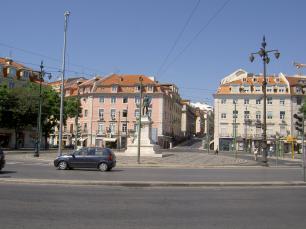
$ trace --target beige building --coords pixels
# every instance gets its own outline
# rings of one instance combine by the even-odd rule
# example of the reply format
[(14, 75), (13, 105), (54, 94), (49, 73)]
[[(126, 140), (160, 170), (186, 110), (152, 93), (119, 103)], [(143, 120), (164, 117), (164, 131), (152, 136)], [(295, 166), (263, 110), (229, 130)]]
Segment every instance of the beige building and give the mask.
[[(214, 121), (214, 148), (227, 151), (233, 149), (236, 138), (236, 150), (243, 150), (251, 149), (257, 146), (262, 138), (263, 108), (263, 93), (262, 89), (263, 75), (255, 75), (239, 69), (222, 80), (218, 89), (214, 96), (214, 110), (215, 114)], [(272, 147), (275, 143), (276, 138), (281, 139), (284, 151), (288, 151), (290, 147), (286, 138), (297, 137), (297, 133), (295, 129), (293, 114), (297, 113), (305, 98), (305, 92), (303, 88), (305, 86), (306, 76), (286, 76), (281, 73), (278, 75), (268, 76), (267, 79), (267, 135), (268, 144)]]
[(196, 113), (196, 109), (190, 104), (190, 100), (183, 100), (181, 101), (182, 109), (181, 128), (182, 133), (185, 139), (188, 139), (192, 137), (196, 132), (196, 118), (197, 120)]

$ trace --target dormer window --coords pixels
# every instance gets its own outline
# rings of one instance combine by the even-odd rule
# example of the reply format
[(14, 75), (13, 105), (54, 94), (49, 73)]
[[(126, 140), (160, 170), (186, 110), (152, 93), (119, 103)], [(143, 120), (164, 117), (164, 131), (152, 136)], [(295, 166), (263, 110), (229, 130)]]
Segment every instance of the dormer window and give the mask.
[(278, 91), (281, 93), (284, 93), (285, 92), (285, 88), (284, 87), (280, 87)]
[(118, 86), (116, 85), (112, 85), (112, 92), (116, 92), (115, 93), (117, 92)]
[(11, 67), (10, 67), (7, 69), (7, 73), (9, 77), (15, 77), (16, 75), (16, 69)]

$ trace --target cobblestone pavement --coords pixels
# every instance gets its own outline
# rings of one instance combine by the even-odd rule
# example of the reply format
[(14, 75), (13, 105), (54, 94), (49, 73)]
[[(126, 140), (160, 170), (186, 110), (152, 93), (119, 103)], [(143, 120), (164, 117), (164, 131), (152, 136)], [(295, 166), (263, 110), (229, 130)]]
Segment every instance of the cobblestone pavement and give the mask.
[[(116, 153), (117, 157), (117, 167), (135, 166), (170, 167), (192, 167), (199, 168), (197, 167), (216, 166), (253, 166), (258, 164), (256, 161), (245, 159), (238, 158), (236, 159), (232, 157), (224, 155), (218, 155), (208, 154), (203, 151), (197, 152), (176, 152), (164, 152), (162, 158), (146, 157), (140, 157), (141, 164), (139, 166), (137, 163), (137, 156), (123, 156), (121, 152), (120, 153)], [(57, 151), (42, 151), (39, 158), (33, 157), (33, 152), (29, 151), (30, 152), (6, 152), (6, 161), (19, 161), (36, 162), (53, 163), (53, 161), (57, 155)]]
[[(117, 157), (117, 167), (146, 167), (144, 166), (152, 167), (188, 167), (193, 168), (210, 167), (233, 166), (260, 166), (260, 157), (258, 161), (253, 160), (253, 156), (244, 152), (240, 152), (236, 155), (230, 152), (220, 152), (219, 155), (214, 155), (212, 150), (208, 155), (207, 151), (200, 150), (192, 151), (187, 149), (183, 152), (181, 146), (176, 153), (175, 149), (165, 151), (162, 158), (146, 157), (140, 157), (141, 165), (137, 164), (137, 156), (124, 156), (122, 152), (115, 152)], [(33, 157), (34, 151), (27, 150), (23, 151), (5, 151), (7, 162), (21, 161), (29, 163), (45, 163), (52, 164), (57, 155), (57, 150), (41, 151), (39, 158)], [(299, 166), (301, 163), (301, 159), (281, 158), (280, 157), (278, 166)], [(275, 166), (275, 158), (269, 158), (270, 162), (270, 166)], [(64, 150), (63, 155), (73, 151), (71, 150)]]

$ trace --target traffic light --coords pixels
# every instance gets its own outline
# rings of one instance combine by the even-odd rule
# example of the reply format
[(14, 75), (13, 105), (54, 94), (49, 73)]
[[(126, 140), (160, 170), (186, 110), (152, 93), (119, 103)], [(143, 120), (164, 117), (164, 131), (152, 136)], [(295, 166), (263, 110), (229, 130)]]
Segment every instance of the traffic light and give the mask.
[(301, 133), (302, 135), (304, 132), (304, 122), (303, 124), (304, 120), (303, 115), (294, 114), (294, 116), (293, 116), (297, 121), (295, 123), (295, 129)]

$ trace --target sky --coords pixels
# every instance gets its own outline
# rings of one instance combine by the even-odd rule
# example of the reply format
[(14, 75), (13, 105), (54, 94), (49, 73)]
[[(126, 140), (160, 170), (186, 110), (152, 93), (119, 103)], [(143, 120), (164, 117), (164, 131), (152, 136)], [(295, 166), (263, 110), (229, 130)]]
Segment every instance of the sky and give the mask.
[(300, 73), (306, 75), (306, 69), (298, 70), (293, 66), (293, 61), (306, 63), (306, 1), (299, 0), (140, 0), (28, 0), (1, 1), (0, 15), (1, 25), (0, 48), (0, 56), (9, 57), (35, 69), (39, 69), (40, 61), (44, 60), (45, 70), (52, 73), (54, 81), (59, 78), (61, 69), (64, 29), (64, 13), (67, 9), (71, 12), (68, 23), (67, 42), (67, 77), (84, 75), (88, 78), (98, 75), (105, 76), (112, 73), (125, 74), (142, 74), (155, 77), (160, 83), (173, 83), (177, 85), (182, 98), (212, 104), (213, 99), (212, 94), (216, 91), (221, 79), (240, 68), (253, 73), (260, 74), (263, 70), (262, 61), (258, 56), (252, 64), (249, 60), (249, 53), (258, 51), (261, 45), (263, 35), (265, 35), (268, 49), (278, 49), (282, 56), (277, 60), (272, 56), (266, 71), (270, 74), (282, 72), (289, 75)]

